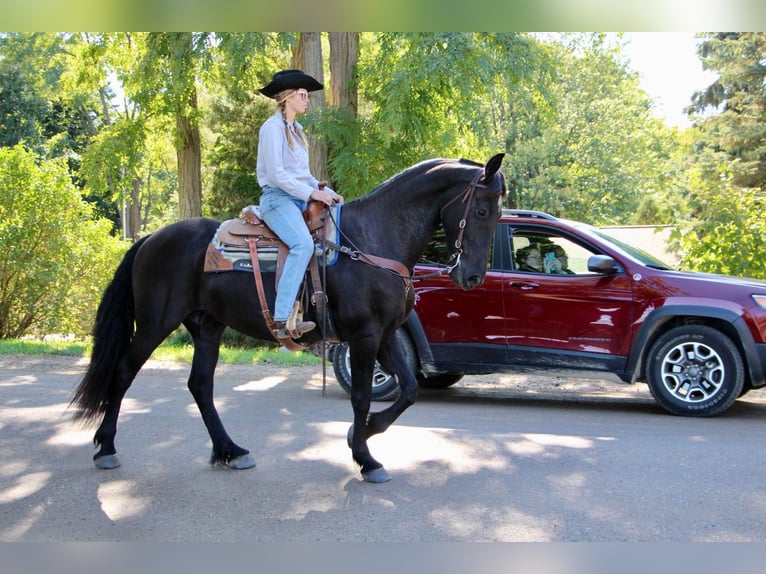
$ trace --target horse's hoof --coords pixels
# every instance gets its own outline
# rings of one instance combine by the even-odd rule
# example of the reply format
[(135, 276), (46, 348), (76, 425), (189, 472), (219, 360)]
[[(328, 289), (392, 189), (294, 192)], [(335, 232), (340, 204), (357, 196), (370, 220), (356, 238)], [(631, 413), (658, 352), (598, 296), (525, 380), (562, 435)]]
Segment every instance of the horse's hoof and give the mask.
[(362, 472), (362, 476), (366, 482), (375, 483), (382, 483), (387, 482), (392, 479), (388, 472), (382, 467), (365, 472)]
[(116, 454), (112, 454), (110, 455), (106, 455), (94, 458), (94, 463), (97, 468), (106, 470), (111, 469), (117, 468), (121, 466), (121, 464)]
[(349, 448), (352, 448), (353, 433), (354, 429), (354, 424), (351, 424), (348, 431), (347, 436), (347, 444)]
[(246, 454), (236, 458), (230, 459), (226, 465), (229, 468), (239, 470), (252, 468), (256, 466), (254, 458), (250, 454)]

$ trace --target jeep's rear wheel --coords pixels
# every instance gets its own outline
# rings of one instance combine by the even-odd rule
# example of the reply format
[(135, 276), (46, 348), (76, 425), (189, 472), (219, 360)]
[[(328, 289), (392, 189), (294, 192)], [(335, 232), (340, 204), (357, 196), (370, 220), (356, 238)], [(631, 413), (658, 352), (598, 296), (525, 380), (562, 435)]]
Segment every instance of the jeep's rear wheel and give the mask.
[(665, 409), (674, 415), (706, 417), (718, 415), (728, 409), (741, 394), (745, 378), (744, 362), (736, 346), (729, 337), (716, 329), (703, 325), (684, 325), (672, 329), (658, 338), (649, 353), (647, 361), (647, 382), (653, 397)]
[[(395, 379), (376, 362), (373, 374), (371, 401), (387, 401), (396, 399), (400, 393), (400, 389)], [(341, 387), (350, 395), (352, 387), (351, 379), (350, 355), (348, 346), (344, 343), (335, 347), (333, 354), (333, 369), (337, 380)], [(413, 345), (409, 336), (400, 328), (395, 334), (404, 353), (408, 365), (414, 373), (417, 365), (417, 359)]]

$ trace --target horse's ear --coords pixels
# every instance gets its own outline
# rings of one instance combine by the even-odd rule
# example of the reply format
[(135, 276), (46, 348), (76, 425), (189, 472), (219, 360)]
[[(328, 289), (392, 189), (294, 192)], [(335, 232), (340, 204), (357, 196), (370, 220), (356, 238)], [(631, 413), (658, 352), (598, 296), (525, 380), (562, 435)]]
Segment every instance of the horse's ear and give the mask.
[(497, 173), (500, 168), (505, 155), (505, 153), (499, 153), (489, 159), (485, 166), (484, 182), (487, 182)]

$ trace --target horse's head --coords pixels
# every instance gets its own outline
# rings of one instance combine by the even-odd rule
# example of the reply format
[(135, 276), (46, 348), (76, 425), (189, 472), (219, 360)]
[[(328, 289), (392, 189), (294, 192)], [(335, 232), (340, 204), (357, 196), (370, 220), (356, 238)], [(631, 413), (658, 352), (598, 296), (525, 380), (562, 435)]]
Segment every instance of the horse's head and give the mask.
[(458, 285), (467, 291), (482, 284), (486, 273), (488, 257), (498, 220), (501, 214), (503, 199), (506, 193), (506, 186), (500, 168), (505, 154), (501, 153), (492, 157), (483, 167), (477, 165), (471, 182), (455, 184), (454, 188), (461, 187), (463, 191), (451, 191), (449, 197), (442, 207), (440, 214), (448, 245), (452, 253), (450, 277)]

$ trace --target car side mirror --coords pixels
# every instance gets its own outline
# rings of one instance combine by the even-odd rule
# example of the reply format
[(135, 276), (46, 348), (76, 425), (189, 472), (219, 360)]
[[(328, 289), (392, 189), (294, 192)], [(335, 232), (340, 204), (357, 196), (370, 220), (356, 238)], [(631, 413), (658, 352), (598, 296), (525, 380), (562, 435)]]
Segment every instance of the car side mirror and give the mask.
[(596, 273), (608, 275), (618, 273), (620, 269), (617, 263), (612, 257), (605, 255), (593, 255), (588, 258), (588, 270)]

